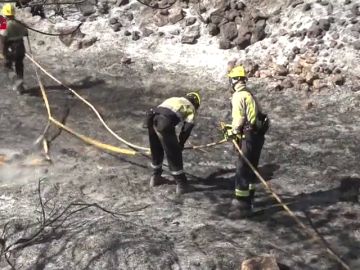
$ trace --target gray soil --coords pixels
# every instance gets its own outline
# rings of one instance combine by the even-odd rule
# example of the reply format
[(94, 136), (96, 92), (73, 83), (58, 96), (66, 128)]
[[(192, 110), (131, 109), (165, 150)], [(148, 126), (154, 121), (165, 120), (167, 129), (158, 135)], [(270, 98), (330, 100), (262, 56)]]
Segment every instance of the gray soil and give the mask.
[[(239, 269), (242, 261), (257, 255), (274, 254), (284, 269), (341, 269), (340, 265), (328, 254), (323, 246), (312, 240), (281, 208), (276, 206), (276, 201), (258, 184), (255, 210), (259, 210), (257, 215), (245, 220), (230, 220), (227, 215), (234, 188), (233, 179), (236, 155), (231, 143), (199, 151), (187, 150), (184, 154), (185, 169), (195, 189), (181, 198), (175, 198), (173, 181), (152, 190), (148, 187), (150, 173), (149, 160), (142, 156), (131, 157), (106, 153), (86, 144), (65, 132), (52, 127), (49, 132), (50, 152), (53, 163), (32, 166), (31, 162), (41, 156), (41, 147), (32, 144), (42, 132), (47, 122), (45, 109), (37, 87), (33, 71), (28, 64), (26, 80), (31, 92), (20, 97), (4, 83), (7, 79), (3, 71), (0, 75), (2, 88), (0, 94), (1, 126), (0, 152), (11, 160), (0, 167), (1, 192), (0, 197), (0, 209), (1, 227), (8, 223), (5, 235), (8, 245), (20, 238), (29, 236), (37, 230), (40, 206), (38, 195), (38, 180), (47, 177), (42, 184), (43, 201), (50, 200), (45, 208), (48, 216), (53, 208), (55, 212), (65, 208), (69, 203), (79, 200), (89, 203), (97, 203), (108, 210), (119, 213), (117, 217), (93, 207), (73, 214), (56, 227), (47, 227), (34, 241), (11, 252), (10, 262), (19, 269)], [(320, 235), (353, 269), (360, 269), (360, 234), (359, 185), (360, 103), (359, 92), (352, 92), (344, 88), (307, 95), (296, 91), (268, 92), (265, 82), (253, 81), (252, 84), (261, 103), (272, 119), (272, 126), (267, 136), (260, 163), (260, 171), (274, 189), (305, 224)], [(111, 77), (81, 68), (73, 69), (70, 64), (68, 69), (59, 70), (55, 64), (47, 63), (46, 67), (58, 77), (63, 78), (96, 106), (111, 127), (121, 136), (136, 144), (147, 145), (147, 132), (142, 126), (145, 110), (171, 95), (183, 95), (182, 85), (168, 85), (169, 93), (158, 87), (147, 89), (136, 87), (136, 80), (127, 84), (120, 78)], [(54, 113), (57, 118), (66, 120), (66, 124), (82, 133), (111, 144), (122, 146), (106, 132), (94, 115), (86, 106), (49, 80), (44, 79)], [(189, 140), (194, 146), (222, 139), (218, 127), (221, 120), (229, 120), (229, 91), (220, 88), (216, 91), (203, 92), (203, 105), (199, 113), (199, 120)], [(11, 269), (7, 262), (2, 258), (0, 269)]]

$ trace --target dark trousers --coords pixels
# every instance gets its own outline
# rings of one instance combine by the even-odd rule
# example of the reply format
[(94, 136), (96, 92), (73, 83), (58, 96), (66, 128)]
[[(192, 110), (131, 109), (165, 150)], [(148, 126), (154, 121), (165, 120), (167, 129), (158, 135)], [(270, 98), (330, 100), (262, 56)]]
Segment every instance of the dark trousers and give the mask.
[[(238, 199), (248, 200), (251, 193), (248, 185), (255, 183), (256, 176), (252, 170), (247, 164), (245, 160), (239, 155), (236, 165), (235, 186), (235, 194)], [(244, 155), (251, 163), (256, 169), (258, 165), (261, 153), (262, 148), (265, 140), (264, 135), (260, 135), (252, 132), (246, 132), (244, 138), (241, 143), (241, 149)]]
[(23, 79), (24, 75), (24, 66), (23, 62), (25, 55), (25, 48), (23, 40), (21, 39), (22, 40), (12, 41), (5, 41), (4, 43), (3, 54), (5, 58), (5, 67), (9, 69), (12, 69), (14, 64), (15, 64), (15, 69), (17, 76), (19, 79)]
[(186, 181), (185, 175), (183, 171), (183, 165), (182, 150), (179, 144), (176, 134), (175, 127), (171, 120), (165, 116), (160, 114), (155, 114), (152, 121), (148, 124), (149, 139), (152, 159), (153, 175), (161, 175), (162, 171), (162, 165), (164, 158), (164, 152), (166, 155), (170, 171), (173, 176), (177, 182)]

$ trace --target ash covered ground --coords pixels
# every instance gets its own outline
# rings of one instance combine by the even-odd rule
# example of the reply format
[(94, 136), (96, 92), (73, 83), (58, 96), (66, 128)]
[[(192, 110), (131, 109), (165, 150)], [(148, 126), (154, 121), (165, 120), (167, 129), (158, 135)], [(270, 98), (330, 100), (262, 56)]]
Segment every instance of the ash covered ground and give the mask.
[[(0, 92), (1, 120), (0, 153), (10, 159), (0, 166), (1, 193), (0, 198), (1, 227), (5, 227), (6, 245), (37, 232), (41, 215), (38, 187), (39, 179), (43, 178), (41, 192), (47, 216), (63, 209), (72, 202), (80, 200), (89, 203), (96, 203), (110, 211), (120, 213), (116, 217), (95, 207), (76, 212), (54, 226), (49, 226), (33, 241), (11, 251), (10, 262), (20, 269), (239, 269), (241, 262), (250, 257), (267, 254), (275, 255), (279, 263), (292, 269), (342, 269), (319, 244), (311, 240), (280, 207), (267, 208), (254, 217), (244, 220), (231, 220), (226, 217), (233, 191), (233, 177), (236, 154), (231, 144), (221, 145), (201, 151), (188, 150), (184, 154), (185, 169), (195, 189), (181, 198), (174, 197), (175, 185), (171, 183), (150, 190), (148, 184), (150, 173), (149, 160), (142, 156), (131, 157), (109, 154), (85, 144), (67, 133), (51, 127), (47, 135), (53, 164), (44, 162), (41, 147), (32, 145), (47, 123), (46, 111), (37, 86), (33, 71), (28, 64), (26, 79), (29, 93), (20, 97), (4, 84)], [(260, 163), (260, 171), (278, 194), (282, 197), (309, 228), (313, 227), (354, 270), (360, 267), (359, 181), (360, 103), (359, 93), (342, 87), (327, 91), (308, 94), (294, 91), (273, 92), (267, 89), (266, 81), (252, 79), (250, 83), (273, 122), (267, 137)], [(58, 78), (65, 78), (70, 85), (95, 105), (111, 127), (121, 136), (136, 144), (147, 145), (147, 134), (142, 124), (146, 109), (157, 104), (170, 95), (181, 95), (186, 92), (181, 84), (131, 87), (121, 78), (107, 76), (94, 70), (78, 67), (75, 74), (71, 64), (41, 60)], [(114, 145), (122, 146), (107, 133), (87, 107), (48, 79), (44, 80), (54, 115), (82, 133)], [(229, 91), (220, 87), (215, 91), (203, 90), (203, 105), (199, 112), (199, 120), (189, 140), (194, 146), (222, 139), (218, 130), (219, 120), (229, 120)], [(258, 183), (256, 209), (260, 210), (277, 203)], [(2, 258), (1, 269), (11, 269), (8, 263)], [(7, 79), (2, 71), (0, 79), (3, 83)], [(163, 73), (165, 77), (175, 75)]]

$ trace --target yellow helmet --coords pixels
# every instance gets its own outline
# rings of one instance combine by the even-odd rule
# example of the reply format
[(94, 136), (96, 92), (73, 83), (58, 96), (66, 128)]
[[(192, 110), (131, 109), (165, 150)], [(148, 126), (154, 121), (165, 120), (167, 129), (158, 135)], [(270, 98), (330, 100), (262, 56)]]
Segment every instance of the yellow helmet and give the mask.
[(238, 65), (240, 66), (237, 66), (232, 69), (231, 70), (228, 74), (228, 77), (233, 78), (242, 77), (246, 77), (246, 73), (244, 67), (242, 65)]
[(196, 109), (198, 109), (201, 103), (201, 99), (200, 95), (198, 91), (194, 92), (191, 92), (187, 94), (186, 93), (186, 98), (194, 105)]
[(2, 12), (3, 16), (15, 16), (15, 10), (14, 6), (10, 3), (6, 3), (6, 5), (5, 3), (2, 9)]

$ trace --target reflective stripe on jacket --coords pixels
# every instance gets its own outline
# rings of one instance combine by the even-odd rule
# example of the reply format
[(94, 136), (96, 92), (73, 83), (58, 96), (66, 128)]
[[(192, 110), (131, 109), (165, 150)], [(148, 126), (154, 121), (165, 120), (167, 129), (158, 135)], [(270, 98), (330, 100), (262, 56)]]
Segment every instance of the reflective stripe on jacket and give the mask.
[(245, 89), (245, 85), (241, 84), (237, 84), (235, 87), (235, 91), (232, 97), (232, 128), (233, 132), (238, 133), (242, 131), (243, 127), (247, 124), (251, 126), (256, 123), (257, 114), (259, 109), (257, 103), (255, 99), (250, 92)]
[(178, 116), (180, 121), (192, 124), (194, 123), (196, 111), (195, 108), (192, 103), (185, 98), (181, 97), (174, 97), (167, 99), (161, 104), (157, 107), (167, 108), (173, 112)]
[(15, 41), (23, 39), (23, 37), (28, 35), (28, 30), (22, 25), (21, 24), (14, 20), (8, 20), (7, 23), (7, 28), (4, 32), (3, 36), (4, 36), (6, 41)]

